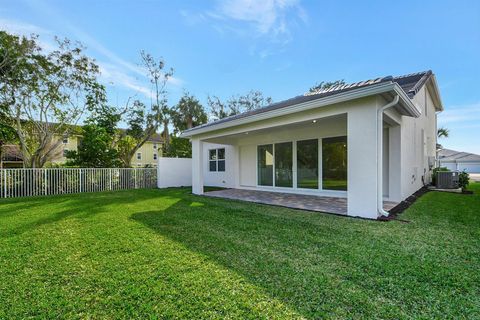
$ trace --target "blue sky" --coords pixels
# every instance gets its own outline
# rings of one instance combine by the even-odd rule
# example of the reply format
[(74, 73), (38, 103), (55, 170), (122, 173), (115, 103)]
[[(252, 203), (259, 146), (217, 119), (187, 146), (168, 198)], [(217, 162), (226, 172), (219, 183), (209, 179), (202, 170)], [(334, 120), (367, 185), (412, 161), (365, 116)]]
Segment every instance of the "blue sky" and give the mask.
[(260, 90), (277, 101), (301, 94), (318, 81), (344, 79), (348, 82), (389, 75), (398, 75), (432, 69), (437, 77), (445, 110), (439, 117), (439, 122), (450, 129), (450, 138), (439, 141), (447, 148), (480, 153), (480, 1), (309, 1), (291, 0), (157, 1), (150, 0), (126, 1), (103, 0), (69, 1), (1, 0), (0, 9), (0, 28), (23, 34), (38, 33), (45, 48), (51, 47), (54, 35), (65, 36), (82, 42), (87, 48), (88, 54), (96, 59), (102, 70), (101, 81), (106, 84), (111, 103), (121, 105), (132, 95), (148, 100), (150, 88), (138, 65), (140, 49), (144, 49), (157, 57), (163, 57), (168, 65), (175, 69), (175, 76), (169, 84), (169, 103), (175, 104), (184, 89), (195, 95), (204, 103), (208, 94), (225, 98), (233, 94), (243, 94), (252, 89)]

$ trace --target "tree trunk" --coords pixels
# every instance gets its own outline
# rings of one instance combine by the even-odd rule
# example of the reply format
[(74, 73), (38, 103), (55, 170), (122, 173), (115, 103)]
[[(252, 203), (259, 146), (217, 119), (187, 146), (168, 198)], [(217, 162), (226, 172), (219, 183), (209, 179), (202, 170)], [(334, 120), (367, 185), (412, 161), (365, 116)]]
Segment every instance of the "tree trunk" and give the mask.
[(164, 126), (163, 137), (164, 141), (165, 149), (168, 149), (170, 142), (170, 138), (168, 125), (169, 123), (168, 121), (164, 121)]

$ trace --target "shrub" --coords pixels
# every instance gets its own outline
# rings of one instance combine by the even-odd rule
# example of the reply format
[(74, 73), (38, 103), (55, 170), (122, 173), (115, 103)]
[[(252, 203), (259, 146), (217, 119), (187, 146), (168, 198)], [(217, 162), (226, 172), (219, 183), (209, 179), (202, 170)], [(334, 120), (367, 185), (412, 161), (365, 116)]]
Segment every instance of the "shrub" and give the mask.
[(451, 171), (448, 168), (444, 167), (437, 167), (433, 169), (432, 178), (432, 185), (436, 185), (437, 177), (439, 171), (448, 171), (446, 172)]
[(467, 188), (470, 179), (469, 174), (464, 171), (459, 174), (459, 187), (461, 187), (463, 191), (464, 190)]

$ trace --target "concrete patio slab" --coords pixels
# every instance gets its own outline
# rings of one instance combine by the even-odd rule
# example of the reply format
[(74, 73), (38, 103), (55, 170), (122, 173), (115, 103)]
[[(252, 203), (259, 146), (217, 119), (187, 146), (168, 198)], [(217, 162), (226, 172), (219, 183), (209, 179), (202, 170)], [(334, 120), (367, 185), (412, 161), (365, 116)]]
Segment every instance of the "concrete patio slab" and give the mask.
[[(234, 189), (224, 189), (220, 190), (207, 192), (204, 195), (214, 197), (246, 201), (265, 204), (304, 210), (347, 215), (347, 199), (344, 198), (295, 194), (254, 190)], [(397, 205), (397, 203), (393, 202), (384, 201), (384, 209), (388, 211)]]

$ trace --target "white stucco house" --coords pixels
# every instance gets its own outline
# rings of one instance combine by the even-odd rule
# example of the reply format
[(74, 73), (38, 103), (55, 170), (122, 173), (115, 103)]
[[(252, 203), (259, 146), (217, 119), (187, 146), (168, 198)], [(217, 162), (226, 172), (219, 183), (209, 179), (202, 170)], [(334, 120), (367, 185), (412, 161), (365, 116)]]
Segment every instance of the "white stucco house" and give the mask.
[(464, 171), (468, 173), (476, 174), (480, 173), (480, 155), (475, 154), (466, 152), (461, 152), (449, 149), (441, 149), (438, 153), (438, 158), (439, 166), (447, 168), (452, 171)]
[(395, 77), (389, 76), (336, 87), (295, 97), (263, 108), (226, 118), (193, 128), (182, 133), (182, 137), (192, 139), (192, 189), (194, 194), (203, 194), (205, 186), (219, 186), (229, 188), (346, 198), (347, 215), (374, 219), (387, 214), (383, 207), (383, 200), (400, 202), (429, 182), (436, 154), (437, 113), (443, 110), (435, 75), (430, 71)]

